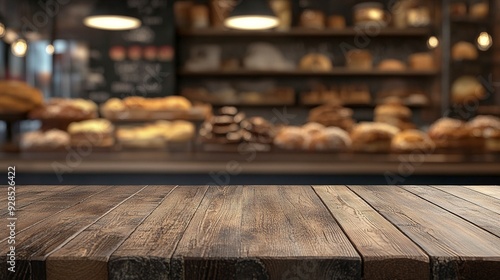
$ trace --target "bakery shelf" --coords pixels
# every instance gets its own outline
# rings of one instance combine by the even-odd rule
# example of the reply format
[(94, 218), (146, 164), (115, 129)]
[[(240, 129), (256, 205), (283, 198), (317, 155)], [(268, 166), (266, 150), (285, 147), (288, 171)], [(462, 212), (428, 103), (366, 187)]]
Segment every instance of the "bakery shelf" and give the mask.
[(407, 37), (419, 37), (428, 36), (430, 33), (430, 28), (408, 28), (404, 29), (390, 28), (382, 28), (378, 34), (372, 34), (373, 30), (367, 30), (366, 33), (363, 29), (354, 27), (349, 27), (347, 28), (337, 30), (333, 29), (326, 29), (320, 30), (304, 28), (293, 28), (288, 31), (250, 31), (240, 30), (218, 29), (211, 28), (205, 29), (182, 29), (178, 31), (178, 35), (182, 37), (250, 37), (254, 36), (259, 37), (336, 37), (344, 37), (357, 36), (369, 34), (373, 37), (379, 36), (394, 37), (398, 37), (402, 36)]
[(500, 116), (500, 105), (481, 105), (483, 106), (479, 106), (478, 111), (479, 114), (489, 115), (493, 115)]
[(440, 72), (436, 70), (429, 70), (425, 71), (417, 70), (395, 71), (386, 71), (372, 70), (366, 71), (354, 70), (343, 68), (336, 68), (331, 71), (303, 71), (299, 70), (287, 71), (259, 71), (247, 70), (225, 71), (188, 71), (186, 70), (180, 71), (179, 75), (183, 77), (258, 77), (266, 76), (279, 77), (279, 76), (286, 77), (299, 77), (303, 76), (307, 77), (330, 76), (407, 76), (411, 77), (424, 76), (432, 76), (436, 75)]
[[(343, 107), (351, 108), (356, 109), (373, 109), (378, 105), (376, 104), (342, 104)], [(428, 108), (431, 106), (427, 104), (423, 105), (417, 104), (406, 104), (405, 106), (410, 107), (408, 108), (415, 109)], [(300, 105), (302, 106), (311, 107), (315, 107), (323, 105), (325, 105), (325, 103), (302, 103), (301, 101)]]
[(451, 22), (454, 23), (461, 23), (474, 24), (487, 25), (489, 24), (489, 20), (484, 18), (477, 18), (469, 16), (455, 16), (451, 17)]

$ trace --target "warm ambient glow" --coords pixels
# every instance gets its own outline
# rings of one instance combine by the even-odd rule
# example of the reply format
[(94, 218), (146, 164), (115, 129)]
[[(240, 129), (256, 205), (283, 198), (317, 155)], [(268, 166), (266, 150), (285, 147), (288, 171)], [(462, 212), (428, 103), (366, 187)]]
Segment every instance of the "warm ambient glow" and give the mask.
[(253, 16), (238, 16), (227, 18), (224, 23), (226, 27), (237, 29), (248, 30), (261, 30), (274, 28), (279, 25), (279, 21), (276, 17), (270, 16), (262, 16), (257, 15)]
[(427, 44), (430, 49), (434, 49), (438, 47), (439, 45), (439, 41), (437, 37), (435, 36), (431, 36), (428, 40)]
[(11, 50), (14, 55), (18, 57), (24, 57), (26, 54), (28, 47), (27, 42), (23, 39), (17, 39), (11, 46)]
[(5, 33), (3, 39), (7, 44), (12, 44), (15, 40), (19, 38), (18, 34), (16, 32), (9, 28), (8, 27), (5, 31)]
[(479, 50), (484, 51), (488, 50), (492, 45), (492, 39), (491, 35), (486, 32), (481, 32), (477, 39), (477, 43)]
[(84, 24), (89, 27), (98, 29), (113, 30), (124, 30), (135, 29), (141, 26), (141, 20), (132, 17), (113, 15), (101, 15), (99, 16), (89, 16), (84, 19)]
[(5, 25), (1, 23), (0, 24), (0, 38), (1, 38), (5, 35), (6, 31)]
[(54, 54), (55, 49), (53, 45), (52, 44), (48, 44), (50, 45), (47, 45), (46, 49), (45, 49), (47, 54), (51, 55)]

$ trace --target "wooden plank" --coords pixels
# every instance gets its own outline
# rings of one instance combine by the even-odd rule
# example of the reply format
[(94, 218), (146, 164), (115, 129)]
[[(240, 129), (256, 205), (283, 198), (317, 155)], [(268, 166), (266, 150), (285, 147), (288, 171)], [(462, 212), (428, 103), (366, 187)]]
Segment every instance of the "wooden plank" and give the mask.
[[(267, 279), (361, 279), (361, 259), (345, 234), (311, 187), (307, 186), (272, 186), (268, 187), (245, 187), (243, 194), (243, 206), (241, 226), (241, 256), (247, 260), (246, 266), (237, 270), (236, 279), (249, 279), (254, 275), (258, 275), (264, 271)], [(247, 265), (250, 261), (254, 262), (252, 266)], [(256, 271), (260, 264), (261, 269)]]
[(440, 207), (482, 228), (499, 237), (500, 237), (500, 214), (489, 210), (478, 205), (438, 189), (428, 186), (424, 187), (420, 186), (403, 186), (404, 189), (415, 194), (424, 199), (431, 202)]
[(485, 194), (480, 193), (471, 189), (459, 186), (433, 186), (436, 188), (471, 202), (488, 209), (497, 213), (500, 213), (500, 200)]
[[(85, 200), (102, 192), (111, 187), (109, 186), (86, 186), (75, 189), (70, 189), (67, 191), (54, 193), (38, 201), (26, 206), (27, 207), (16, 208), (16, 215), (18, 219), (16, 222), (17, 234), (45, 221), (45, 219), (51, 218), (54, 215), (63, 211), (68, 208), (80, 203)], [(7, 236), (7, 230), (5, 227), (1, 227), (2, 237)], [(8, 214), (0, 215), (0, 219), (6, 219)], [(4, 242), (7, 238), (3, 238), (0, 242)]]
[(152, 186), (146, 188), (119, 206), (111, 212), (100, 219), (62, 247), (49, 255), (46, 261), (47, 279), (50, 280), (86, 280), (90, 279), (97, 280), (106, 280), (108, 276), (107, 263), (111, 255), (126, 239), (152, 212), (164, 199), (171, 191), (175, 187), (167, 186)]
[[(16, 273), (7, 273), (6, 266), (6, 261), (7, 247), (1, 248), (1, 262), (0, 279), (45, 279), (45, 259), (48, 254), (68, 242), (78, 234), (97, 221), (100, 217), (108, 212), (143, 188), (140, 186), (121, 186), (107, 189), (103, 192), (57, 214), (53, 215), (48, 219), (16, 235)], [(71, 200), (71, 196), (65, 199)], [(25, 215), (29, 216), (30, 212)]]
[(171, 279), (235, 279), (236, 272), (234, 265), (238, 260), (241, 254), (240, 249), (242, 204), (243, 200), (243, 186), (218, 186), (209, 188), (204, 198), (181, 239), (174, 253)]
[(497, 199), (500, 199), (500, 186), (465, 186), (465, 187), (484, 194), (487, 195), (488, 195)]
[(395, 225), (413, 241), (419, 245), (431, 258), (431, 277), (435, 279), (492, 279), (492, 275), (500, 275), (500, 238), (497, 237), (435, 205), (428, 202), (411, 193), (399, 188), (392, 186), (348, 186), (387, 219)]
[(429, 279), (429, 258), (423, 251), (393, 225), (383, 217), (369, 205), (345, 186), (315, 186), (314, 189), (335, 218), (363, 258), (363, 279)]
[[(52, 195), (62, 192), (70, 191), (72, 189), (77, 187), (75, 186), (16, 186), (16, 210), (26, 206), (38, 201), (42, 200)], [(3, 204), (7, 199), (7, 190), (5, 190), (5, 195), (0, 196), (0, 203)], [(8, 211), (5, 207), (4, 209), (0, 209), (0, 213), (5, 215)]]
[(190, 221), (201, 202), (207, 190), (207, 186), (192, 186), (190, 187), (178, 187), (169, 194), (160, 205), (156, 208), (112, 255), (108, 264), (108, 275), (110, 280), (135, 279), (168, 279), (171, 269), (170, 259), (172, 256), (177, 245)]

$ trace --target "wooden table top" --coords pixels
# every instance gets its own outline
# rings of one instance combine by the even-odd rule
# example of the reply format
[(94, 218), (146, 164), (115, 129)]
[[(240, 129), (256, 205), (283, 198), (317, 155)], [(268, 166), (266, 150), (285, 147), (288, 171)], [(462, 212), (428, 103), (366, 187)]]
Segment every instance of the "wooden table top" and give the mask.
[[(0, 279), (96, 280), (105, 279), (381, 279), (500, 279), (500, 186), (226, 186), (222, 187), (194, 186), (16, 186), (16, 273), (7, 272), (7, 227), (1, 226), (1, 266)], [(5, 206), (0, 211), (3, 221), (7, 224), (8, 212)], [(6, 206), (7, 197), (1, 196), (0, 201)]]

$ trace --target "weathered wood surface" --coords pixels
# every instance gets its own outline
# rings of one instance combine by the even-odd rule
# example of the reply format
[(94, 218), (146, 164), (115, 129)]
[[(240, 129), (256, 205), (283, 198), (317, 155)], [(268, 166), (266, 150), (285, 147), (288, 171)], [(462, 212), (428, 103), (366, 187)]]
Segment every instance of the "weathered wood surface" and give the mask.
[[(8, 272), (6, 260), (7, 246), (1, 248), (0, 279), (96, 279), (144, 280), (153, 279), (432, 279), (496, 279), (500, 274), (500, 227), (499, 218), (500, 188), (495, 186), (460, 187), (454, 186), (232, 186), (217, 187), (197, 186), (71, 186), (64, 187), (35, 186), (18, 186), (18, 207), (16, 226), (16, 273)], [(3, 226), (1, 240), (6, 245), (8, 233)], [(5, 210), (1, 208), (0, 214), (6, 222)]]

